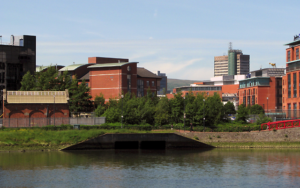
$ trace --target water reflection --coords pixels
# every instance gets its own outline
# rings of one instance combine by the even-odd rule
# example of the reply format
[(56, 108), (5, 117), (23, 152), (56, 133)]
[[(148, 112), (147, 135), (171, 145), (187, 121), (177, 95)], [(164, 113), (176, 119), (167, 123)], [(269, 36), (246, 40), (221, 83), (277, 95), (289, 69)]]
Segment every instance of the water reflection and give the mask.
[(7, 186), (16, 187), (20, 186), (31, 187), (50, 187), (57, 186), (78, 187), (82, 186), (89, 187), (128, 187), (195, 187), (210, 187), (239, 186), (248, 187), (268, 187), (272, 186), (281, 187), (298, 187), (300, 174), (299, 168), (298, 170), (300, 153), (298, 150), (254, 149), (213, 149), (211, 150), (113, 150), (91, 151), (57, 152), (50, 152), (0, 153), (0, 186)]

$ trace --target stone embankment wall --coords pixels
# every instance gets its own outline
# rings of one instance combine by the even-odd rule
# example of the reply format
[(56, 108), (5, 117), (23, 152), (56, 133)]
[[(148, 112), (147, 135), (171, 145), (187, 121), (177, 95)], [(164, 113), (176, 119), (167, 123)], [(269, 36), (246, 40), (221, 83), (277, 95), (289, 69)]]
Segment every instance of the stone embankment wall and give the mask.
[(206, 133), (200, 132), (188, 132), (190, 131), (182, 132), (177, 133), (186, 137), (193, 138), (197, 137), (198, 138), (200, 142), (207, 143), (216, 143), (220, 142), (229, 143), (253, 142), (300, 142), (300, 128), (291, 128), (287, 129), (272, 131), (267, 131), (239, 132), (204, 132)]

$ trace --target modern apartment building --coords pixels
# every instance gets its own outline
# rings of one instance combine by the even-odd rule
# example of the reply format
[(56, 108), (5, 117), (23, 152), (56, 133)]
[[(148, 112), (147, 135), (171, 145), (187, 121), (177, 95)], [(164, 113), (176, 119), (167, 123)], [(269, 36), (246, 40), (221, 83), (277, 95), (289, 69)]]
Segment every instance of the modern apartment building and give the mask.
[(228, 51), (228, 55), (219, 56), (215, 56), (214, 59), (214, 77), (218, 76), (233, 75), (244, 75), (249, 73), (250, 67), (250, 55), (244, 55), (241, 50), (235, 50), (230, 48)]
[[(286, 50), (286, 74), (283, 78), (282, 85), (283, 83), (283, 99), (282, 97), (283, 105), (283, 109), (290, 110), (288, 111), (294, 110), (294, 113), (298, 113), (296, 112), (299, 111), (300, 107), (300, 63), (299, 55), (300, 45), (300, 37), (296, 36), (293, 41), (286, 44), (288, 47)], [(299, 117), (299, 114), (292, 115), (290, 114), (293, 117)]]
[(1, 40), (0, 47), (0, 90), (6, 89), (7, 90), (16, 90), (20, 89), (21, 85), (21, 81), (24, 74), (28, 71), (32, 74), (36, 71), (36, 36), (23, 35), (21, 36), (15, 36), (11, 35), (10, 42), (8, 43), (2, 43), (2, 37), (0, 36)]
[(251, 105), (258, 104), (262, 106), (267, 113), (270, 110), (278, 109), (282, 109), (282, 78), (285, 74), (285, 68), (265, 68), (267, 69), (262, 69), (251, 72), (251, 77), (246, 79), (239, 82), (239, 104), (245, 104), (246, 106)]

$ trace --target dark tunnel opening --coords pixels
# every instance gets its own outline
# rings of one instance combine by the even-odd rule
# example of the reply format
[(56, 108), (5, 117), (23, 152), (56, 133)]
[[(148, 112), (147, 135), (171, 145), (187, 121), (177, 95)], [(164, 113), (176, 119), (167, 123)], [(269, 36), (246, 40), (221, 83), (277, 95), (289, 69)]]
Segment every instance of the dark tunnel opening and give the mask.
[(141, 144), (140, 149), (165, 149), (166, 147), (166, 141), (142, 141)]

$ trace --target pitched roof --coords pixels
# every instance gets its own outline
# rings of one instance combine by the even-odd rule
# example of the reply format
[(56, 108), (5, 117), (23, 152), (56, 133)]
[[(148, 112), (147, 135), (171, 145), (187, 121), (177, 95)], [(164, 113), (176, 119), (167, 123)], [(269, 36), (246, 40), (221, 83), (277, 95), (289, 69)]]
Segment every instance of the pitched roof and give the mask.
[(80, 78), (77, 80), (89, 80), (89, 72)]
[(71, 71), (75, 70), (80, 67), (85, 65), (87, 64), (72, 64), (74, 65), (70, 65), (63, 68), (58, 71)]
[(137, 67), (137, 73), (138, 77), (142, 77), (151, 78), (161, 79), (161, 77), (160, 77), (146, 69), (141, 67)]

